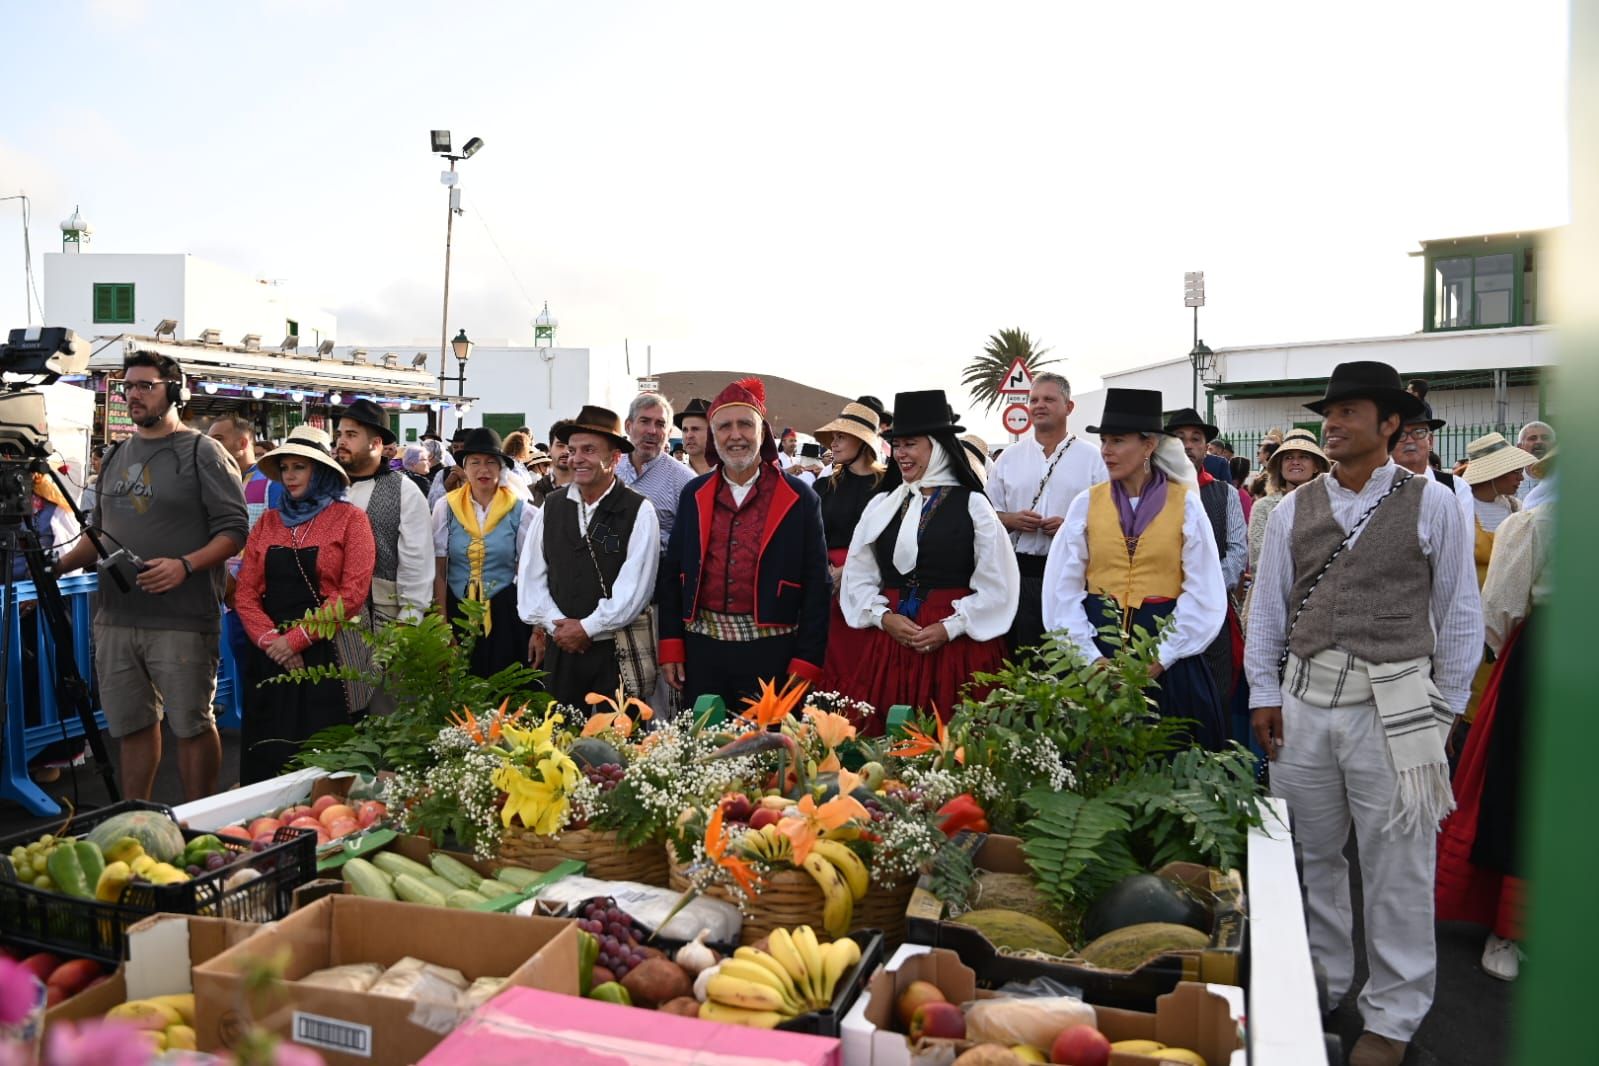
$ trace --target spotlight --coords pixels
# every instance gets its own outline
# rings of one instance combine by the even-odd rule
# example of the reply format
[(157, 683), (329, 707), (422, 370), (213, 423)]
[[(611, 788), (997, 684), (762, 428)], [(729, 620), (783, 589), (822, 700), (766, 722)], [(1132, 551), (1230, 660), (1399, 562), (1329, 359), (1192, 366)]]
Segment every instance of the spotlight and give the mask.
[(214, 382), (207, 381), (202, 385), (204, 392), (208, 395), (216, 395), (218, 391), (218, 385)]

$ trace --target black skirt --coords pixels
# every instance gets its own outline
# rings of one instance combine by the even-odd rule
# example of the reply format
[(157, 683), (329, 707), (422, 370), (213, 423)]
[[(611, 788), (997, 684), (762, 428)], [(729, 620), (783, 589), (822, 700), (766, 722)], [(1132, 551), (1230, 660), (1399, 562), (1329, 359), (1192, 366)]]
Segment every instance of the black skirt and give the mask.
[[(520, 618), (517, 607), (517, 591), (514, 584), (502, 589), (489, 600), (490, 633), (478, 633), (469, 661), (469, 668), (475, 676), (486, 678), (515, 663), (527, 664), (531, 627)], [(452, 592), (447, 592), (447, 610), (452, 621), (464, 617), (460, 599)]]

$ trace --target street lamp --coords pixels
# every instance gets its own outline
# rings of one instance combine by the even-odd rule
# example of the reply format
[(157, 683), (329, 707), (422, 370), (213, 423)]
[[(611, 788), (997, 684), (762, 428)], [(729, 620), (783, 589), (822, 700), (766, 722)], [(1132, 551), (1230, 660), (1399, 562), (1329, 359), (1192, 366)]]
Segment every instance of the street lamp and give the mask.
[[(457, 396), (464, 396), (466, 364), (474, 345), (465, 333), (462, 328), (450, 343), (458, 362), (457, 387)], [(459, 409), (463, 416), (470, 408), (470, 404), (462, 404)]]
[[(433, 130), (430, 137), (431, 151), (449, 160), (449, 170), (441, 174), (441, 182), (448, 190), (445, 268), (441, 322), (439, 393), (441, 400), (445, 393), (447, 378), (447, 326), (449, 303), (451, 252), (453, 240), (453, 221), (455, 216), (462, 213), (460, 194), (455, 166), (458, 161), (472, 157), (484, 146), (483, 139), (475, 137), (469, 139), (458, 154), (451, 152), (451, 136), (449, 130)], [(428, 431), (442, 431), (442, 415), (436, 415), (430, 409)], [(435, 427), (435, 416), (439, 421)]]
[(1193, 403), (1196, 410), (1198, 402), (1198, 384), (1208, 370), (1214, 365), (1214, 352), (1201, 340), (1196, 339), (1193, 348), (1189, 354), (1189, 358), (1193, 368), (1194, 384), (1194, 396)]

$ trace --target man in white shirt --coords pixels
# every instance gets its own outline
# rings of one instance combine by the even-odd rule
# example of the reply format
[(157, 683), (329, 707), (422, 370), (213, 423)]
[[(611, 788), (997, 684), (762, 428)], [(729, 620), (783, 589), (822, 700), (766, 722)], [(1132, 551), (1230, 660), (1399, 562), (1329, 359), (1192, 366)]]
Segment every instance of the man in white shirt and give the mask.
[(1556, 433), (1549, 424), (1541, 421), (1532, 421), (1523, 426), (1519, 434), (1516, 446), (1539, 460), (1538, 464), (1528, 470), (1528, 476), (1518, 489), (1516, 495), (1528, 509), (1541, 503), (1544, 495), (1553, 492), (1555, 474), (1554, 463), (1556, 448)]
[(1465, 478), (1433, 469), (1427, 458), (1432, 451), (1435, 432), (1446, 424), (1445, 420), (1428, 417), (1428, 413), (1424, 411), (1407, 421), (1401, 430), (1399, 442), (1391, 452), (1392, 459), (1398, 466), (1415, 474), (1439, 482), (1454, 493), (1468, 529), (1473, 521), (1474, 509), (1471, 489)]
[(588, 692), (611, 694), (622, 686), (630, 697), (652, 700), (658, 674), (653, 629), (643, 633), (631, 624), (649, 609), (659, 562), (659, 527), (654, 506), (643, 495), (619, 483), (615, 471), (635, 446), (623, 432), (622, 419), (606, 409), (586, 404), (576, 418), (557, 424), (556, 433), (568, 446), (572, 483), (549, 494), (534, 516), (518, 574), (518, 604), (520, 617), (535, 628), (528, 652), (532, 665), (546, 669), (545, 683), (557, 703), (584, 710)]
[(987, 493), (1016, 550), (1021, 579), (1020, 601), (1007, 644), (1012, 654), (1038, 646), (1044, 635), (1042, 603), (1044, 569), (1051, 543), (1076, 495), (1109, 478), (1098, 448), (1067, 434), (1068, 418), (1074, 408), (1069, 381), (1053, 371), (1036, 374), (1028, 402), (1033, 425), (1032, 434), (1003, 451), (987, 474)]

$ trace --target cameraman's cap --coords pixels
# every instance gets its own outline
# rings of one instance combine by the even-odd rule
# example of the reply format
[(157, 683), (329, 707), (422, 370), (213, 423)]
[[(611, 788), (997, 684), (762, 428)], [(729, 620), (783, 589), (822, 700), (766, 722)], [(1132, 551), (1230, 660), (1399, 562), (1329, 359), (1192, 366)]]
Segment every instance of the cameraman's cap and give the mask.
[(337, 473), (345, 485), (351, 484), (349, 476), (334, 458), (331, 452), (331, 439), (325, 431), (310, 425), (302, 424), (291, 431), (283, 444), (258, 459), (258, 467), (269, 479), (281, 482), (280, 460), (286, 456), (297, 456), (306, 458), (326, 466)]

